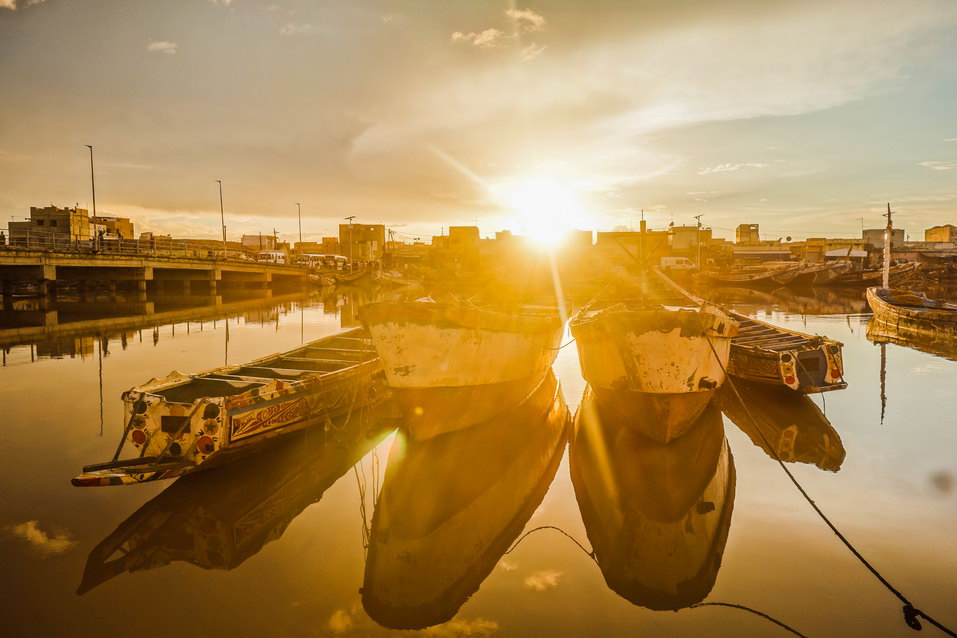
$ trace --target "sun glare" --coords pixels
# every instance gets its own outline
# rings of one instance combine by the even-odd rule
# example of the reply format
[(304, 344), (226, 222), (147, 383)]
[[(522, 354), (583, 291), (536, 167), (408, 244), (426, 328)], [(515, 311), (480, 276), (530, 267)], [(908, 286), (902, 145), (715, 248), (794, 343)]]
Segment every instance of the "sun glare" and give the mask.
[(503, 204), (514, 212), (514, 218), (517, 230), (541, 245), (550, 247), (561, 243), (569, 231), (589, 227), (589, 216), (573, 187), (550, 176), (540, 176), (520, 180), (504, 191)]

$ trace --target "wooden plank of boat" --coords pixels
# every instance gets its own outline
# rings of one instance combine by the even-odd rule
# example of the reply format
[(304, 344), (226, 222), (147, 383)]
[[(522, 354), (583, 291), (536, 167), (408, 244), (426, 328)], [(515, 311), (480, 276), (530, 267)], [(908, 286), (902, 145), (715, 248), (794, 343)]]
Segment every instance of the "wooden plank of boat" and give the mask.
[[(326, 422), (333, 416), (385, 400), (388, 393), (376, 354), (367, 335), (358, 328), (339, 335), (332, 335), (282, 354), (266, 356), (246, 364), (222, 367), (191, 376), (173, 372), (165, 379), (154, 379), (123, 394), (124, 413), (127, 424), (115, 456), (111, 462), (85, 467), (83, 473), (72, 480), (76, 486), (122, 485), (170, 478), (232, 460), (255, 446), (278, 436)], [(367, 342), (347, 359), (324, 356), (331, 351), (342, 357), (342, 343), (355, 344), (354, 338), (364, 336)], [(121, 460), (119, 456), (127, 445), (133, 448), (134, 458)]]
[(563, 457), (568, 431), (568, 410), (554, 374), (550, 372), (527, 402), (485, 423), (424, 441), (395, 439), (372, 524), (362, 589), (362, 605), (370, 617), (382, 626), (394, 629), (420, 629), (450, 620), (487, 577), (541, 503)]
[(840, 435), (815, 403), (806, 395), (792, 392), (784, 388), (745, 382), (734, 383), (737, 393), (727, 385), (718, 394), (717, 403), (725, 415), (771, 458), (787, 462), (812, 464), (823, 470), (838, 472), (846, 455)]
[(320, 500), (326, 490), (398, 425), (398, 414), (391, 402), (382, 402), (370, 408), (337, 417), (326, 435), (320, 436), (304, 431), (212, 472), (199, 472), (181, 478), (132, 514), (90, 552), (78, 591), (79, 595), (123, 573), (160, 568), (177, 560), (206, 569), (232, 570), (257, 553), (268, 543), (281, 537), (286, 528), (307, 506)]
[(593, 553), (608, 586), (631, 603), (655, 610), (678, 610), (702, 601), (713, 588), (727, 541), (735, 496), (736, 474), (732, 455), (725, 437), (720, 412), (712, 403), (686, 435), (664, 446), (634, 434), (641, 429), (631, 421), (606, 416), (595, 396), (587, 387), (575, 419), (569, 453), (570, 472), (579, 508)]
[[(665, 276), (648, 274), (637, 283), (642, 296), (635, 299), (613, 295), (607, 299), (600, 299), (583, 308), (569, 324), (576, 341), (583, 375), (607, 409), (617, 411), (623, 415), (640, 414), (645, 417), (634, 421), (643, 428), (644, 435), (663, 443), (681, 436), (695, 421), (712, 398), (714, 391), (724, 381), (731, 341), (737, 329), (737, 323), (718, 307), (701, 302), (695, 303), (677, 292), (681, 288), (664, 286)], [(666, 307), (659, 302), (663, 297), (684, 302), (682, 308)]]
[(555, 360), (564, 330), (558, 307), (536, 307), (525, 305), (479, 307), (461, 302), (438, 303), (427, 297), (413, 302), (377, 302), (360, 307), (359, 318), (368, 329), (381, 360), (387, 381), (406, 418), (405, 426), (413, 437), (423, 439), (476, 424), (520, 404), (539, 383)]

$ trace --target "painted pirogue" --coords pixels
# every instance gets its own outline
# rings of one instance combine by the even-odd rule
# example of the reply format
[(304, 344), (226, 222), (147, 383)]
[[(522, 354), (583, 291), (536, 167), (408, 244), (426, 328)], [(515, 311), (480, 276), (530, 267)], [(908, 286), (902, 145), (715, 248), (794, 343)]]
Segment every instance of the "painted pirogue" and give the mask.
[(648, 438), (664, 443), (680, 436), (696, 421), (712, 398), (715, 390), (724, 382), (732, 338), (737, 332), (737, 322), (716, 306), (680, 294), (655, 272), (643, 271), (631, 286), (608, 293), (583, 308), (571, 321), (571, 330), (576, 340), (583, 375), (604, 407), (625, 417), (640, 414), (643, 418), (633, 420)]
[(416, 439), (425, 439), (482, 422), (505, 409), (519, 405), (542, 380), (557, 356), (564, 325), (558, 307), (521, 304), (485, 304), (478, 306), (459, 301), (437, 302), (429, 297), (412, 302), (379, 302), (363, 306), (359, 312), (360, 319), (369, 331), (394, 398), (406, 417), (405, 428)]
[[(727, 367), (728, 374), (748, 381), (785, 387), (803, 393), (814, 393), (846, 388), (843, 377), (842, 343), (823, 336), (811, 335), (787, 329), (731, 311), (728, 315), (738, 323), (738, 331), (731, 342), (731, 349)], [(686, 298), (694, 302), (702, 301), (659, 272), (658, 277), (659, 283), (679, 298)]]
[(585, 529), (597, 562), (609, 588), (633, 604), (656, 610), (678, 610), (702, 601), (713, 588), (727, 542), (734, 502), (736, 478), (734, 463), (725, 435), (720, 411), (711, 403), (684, 436), (664, 445), (635, 434), (643, 429), (635, 421), (652, 415), (636, 414), (627, 419), (605, 413), (595, 395), (587, 388), (575, 418), (569, 452), (570, 473)]
[(957, 339), (957, 304), (941, 300), (929, 299), (922, 293), (905, 290), (879, 287), (871, 287), (866, 290), (867, 301), (874, 313), (875, 322), (892, 328), (897, 332), (931, 336), (944, 335)]
[[(123, 394), (126, 427), (112, 461), (84, 467), (83, 473), (72, 480), (75, 486), (98, 486), (131, 484), (175, 477), (231, 460), (277, 436), (327, 422), (331, 418), (388, 398), (388, 390), (368, 334), (358, 328), (309, 343), (286, 353), (262, 358), (243, 365), (227, 366), (190, 376), (175, 372), (161, 380), (154, 379)], [(135, 451), (131, 458), (119, 459), (127, 444)]]

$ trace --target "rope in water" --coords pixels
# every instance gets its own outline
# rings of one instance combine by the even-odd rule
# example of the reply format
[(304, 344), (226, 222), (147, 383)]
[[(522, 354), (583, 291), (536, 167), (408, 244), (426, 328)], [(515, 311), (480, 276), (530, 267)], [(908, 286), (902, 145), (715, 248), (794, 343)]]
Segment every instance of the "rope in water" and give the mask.
[(756, 420), (741, 396), (717, 353), (710, 338), (706, 336), (707, 342), (726, 377), (726, 381), (756, 430), (764, 441), (768, 449), (774, 451), (774, 459), (806, 501), (839, 539), (864, 566), (892, 593), (904, 604), (902, 611), (905, 623), (912, 629), (920, 631), (922, 627), (919, 618), (924, 619), (948, 635), (957, 638), (957, 633), (948, 628), (917, 608), (874, 567), (867, 560), (838, 529), (818, 506), (780, 458), (757, 424)]

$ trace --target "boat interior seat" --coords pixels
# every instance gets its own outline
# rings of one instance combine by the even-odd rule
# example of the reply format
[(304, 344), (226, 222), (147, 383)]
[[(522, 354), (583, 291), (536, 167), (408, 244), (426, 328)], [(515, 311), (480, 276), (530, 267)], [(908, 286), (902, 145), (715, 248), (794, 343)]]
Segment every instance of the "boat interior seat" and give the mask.
[(254, 388), (264, 386), (265, 382), (242, 381), (204, 377), (198, 377), (185, 384), (166, 389), (156, 391), (154, 394), (161, 396), (170, 402), (183, 403), (191, 403), (200, 398), (207, 397), (218, 397), (231, 396), (249, 391)]

